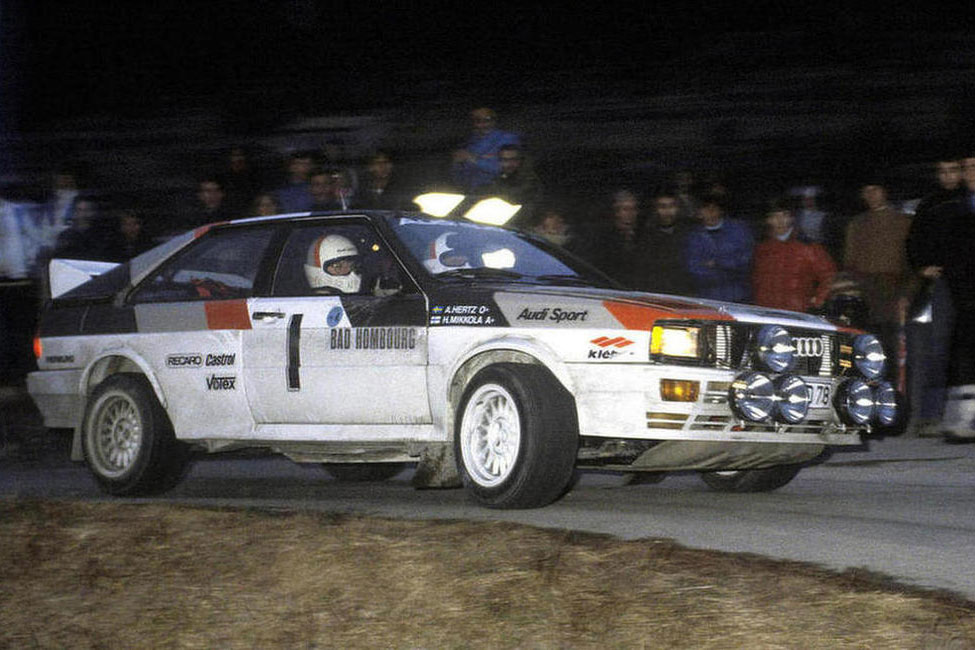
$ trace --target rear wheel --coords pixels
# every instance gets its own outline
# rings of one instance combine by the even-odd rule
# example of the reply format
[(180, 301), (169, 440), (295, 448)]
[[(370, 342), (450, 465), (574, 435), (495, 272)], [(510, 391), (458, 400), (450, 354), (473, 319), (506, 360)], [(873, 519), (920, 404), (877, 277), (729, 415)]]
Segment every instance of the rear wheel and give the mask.
[(528, 508), (546, 505), (562, 495), (573, 476), (578, 440), (574, 402), (564, 387), (543, 367), (524, 364), (496, 364), (479, 371), (471, 381), (460, 403), (455, 430), (455, 451), (460, 473), (466, 487), (479, 503), (494, 508)]
[(176, 484), (186, 469), (189, 457), (188, 447), (175, 439), (170, 422), (145, 378), (134, 374), (118, 374), (108, 378), (95, 389), (89, 401), (83, 424), (82, 445), (87, 463), (102, 489), (113, 495), (136, 495), (162, 492)]
[(782, 487), (788, 483), (797, 475), (801, 468), (799, 465), (781, 465), (764, 469), (705, 472), (700, 473), (702, 480), (711, 488), (717, 491), (742, 493), (771, 491)]

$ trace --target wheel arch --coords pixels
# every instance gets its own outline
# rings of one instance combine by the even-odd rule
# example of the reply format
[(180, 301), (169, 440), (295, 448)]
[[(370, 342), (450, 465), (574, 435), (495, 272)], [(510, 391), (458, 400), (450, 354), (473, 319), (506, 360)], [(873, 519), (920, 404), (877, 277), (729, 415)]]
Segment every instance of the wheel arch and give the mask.
[(497, 363), (516, 363), (542, 366), (564, 387), (573, 401), (573, 408), (577, 408), (575, 404), (573, 385), (570, 375), (562, 362), (552, 350), (538, 341), (513, 337), (505, 337), (479, 345), (460, 358), (450, 372), (446, 383), (445, 408), (443, 425), (447, 434), (447, 439), (452, 441), (455, 434), (454, 425), (460, 401), (469, 382), (481, 369)]
[(82, 430), (88, 399), (96, 387), (111, 376), (122, 373), (129, 373), (141, 375), (147, 380), (156, 398), (164, 410), (166, 409), (166, 399), (158, 380), (149, 363), (140, 355), (128, 348), (122, 348), (105, 352), (91, 361), (80, 376), (78, 392), (82, 399), (76, 423), (73, 432), (71, 451), (71, 459), (75, 461), (83, 460), (81, 441)]

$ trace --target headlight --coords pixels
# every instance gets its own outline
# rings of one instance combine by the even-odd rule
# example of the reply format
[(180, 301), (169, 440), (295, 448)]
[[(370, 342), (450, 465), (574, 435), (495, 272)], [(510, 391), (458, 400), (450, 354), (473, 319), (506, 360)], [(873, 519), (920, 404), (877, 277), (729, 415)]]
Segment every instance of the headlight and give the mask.
[(896, 421), (898, 412), (897, 397), (897, 392), (889, 382), (884, 381), (875, 386), (874, 393), (875, 411), (874, 416), (877, 422), (882, 426), (890, 426)]
[(757, 372), (750, 372), (736, 378), (732, 383), (729, 392), (729, 400), (735, 414), (744, 419), (761, 422), (769, 419), (774, 411), (776, 402), (773, 382), (767, 375)]
[(881, 343), (875, 336), (868, 334), (856, 336), (853, 342), (853, 350), (854, 364), (859, 372), (867, 379), (875, 379), (883, 373), (886, 359)]
[(837, 393), (836, 407), (843, 419), (849, 423), (857, 425), (864, 425), (869, 421), (875, 410), (875, 405), (873, 392), (867, 383), (860, 379), (850, 379), (841, 385)]
[(785, 423), (794, 424), (802, 421), (806, 416), (808, 412), (810, 401), (809, 385), (799, 377), (794, 375), (784, 375), (776, 378), (773, 382), (777, 399), (775, 418)]
[(767, 369), (774, 372), (783, 372), (791, 368), (794, 362), (794, 355), (795, 349), (790, 335), (783, 327), (775, 325), (766, 325), (759, 330), (757, 338), (757, 356), (762, 365)]
[(652, 355), (661, 355), (675, 357), (695, 358), (699, 356), (699, 338), (700, 328), (687, 326), (658, 326), (652, 328), (650, 351)]

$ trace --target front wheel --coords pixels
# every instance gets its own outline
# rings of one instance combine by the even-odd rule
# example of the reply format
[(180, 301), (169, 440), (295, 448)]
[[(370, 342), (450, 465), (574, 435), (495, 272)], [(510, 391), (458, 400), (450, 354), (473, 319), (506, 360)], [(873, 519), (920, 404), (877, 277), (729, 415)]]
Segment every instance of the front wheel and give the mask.
[(97, 387), (90, 398), (83, 423), (82, 446), (87, 463), (102, 489), (113, 495), (138, 495), (162, 492), (171, 487), (181, 478), (189, 459), (188, 447), (175, 439), (170, 422), (145, 378), (134, 374), (112, 375)]
[(544, 367), (524, 364), (496, 364), (479, 371), (470, 382), (461, 401), (455, 428), (455, 454), (464, 484), (478, 502), (489, 507), (502, 508), (531, 508), (546, 505), (560, 496), (566, 489), (573, 475), (578, 442), (575, 408), (572, 397)]
[(701, 479), (711, 488), (717, 491), (742, 493), (771, 491), (782, 487), (788, 483), (797, 475), (801, 468), (799, 465), (781, 465), (764, 469), (725, 471), (701, 472)]

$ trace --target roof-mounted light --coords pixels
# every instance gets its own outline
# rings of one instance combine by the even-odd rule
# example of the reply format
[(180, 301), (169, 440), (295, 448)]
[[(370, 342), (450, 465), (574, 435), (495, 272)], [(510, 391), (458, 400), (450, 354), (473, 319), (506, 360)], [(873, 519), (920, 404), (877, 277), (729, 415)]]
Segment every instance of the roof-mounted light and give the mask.
[(464, 200), (465, 196), (461, 194), (449, 193), (432, 192), (416, 196), (413, 201), (420, 209), (425, 214), (436, 217), (446, 217)]

